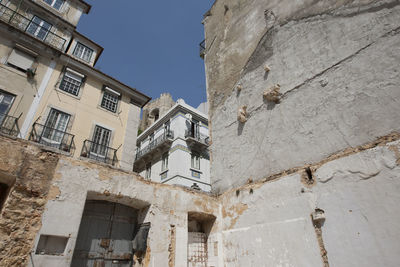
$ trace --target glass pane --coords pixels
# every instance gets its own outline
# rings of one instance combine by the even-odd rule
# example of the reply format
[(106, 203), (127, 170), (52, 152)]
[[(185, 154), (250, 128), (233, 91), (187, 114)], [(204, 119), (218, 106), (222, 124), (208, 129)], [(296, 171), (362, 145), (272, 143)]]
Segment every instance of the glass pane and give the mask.
[(62, 6), (64, 1), (62, 0), (56, 0), (54, 3), (53, 7), (57, 9), (58, 10), (60, 10), (61, 6)]

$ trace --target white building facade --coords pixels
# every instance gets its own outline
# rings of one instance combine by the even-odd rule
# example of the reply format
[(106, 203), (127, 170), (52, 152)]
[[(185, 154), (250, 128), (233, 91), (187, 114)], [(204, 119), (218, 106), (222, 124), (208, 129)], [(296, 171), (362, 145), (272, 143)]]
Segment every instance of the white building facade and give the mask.
[(180, 185), (200, 189), (207, 192), (211, 191), (210, 181), (209, 150), (209, 138), (208, 119), (207, 115), (188, 105), (181, 98), (169, 111), (138, 136), (137, 143), (137, 148), (133, 170), (149, 180), (161, 183)]

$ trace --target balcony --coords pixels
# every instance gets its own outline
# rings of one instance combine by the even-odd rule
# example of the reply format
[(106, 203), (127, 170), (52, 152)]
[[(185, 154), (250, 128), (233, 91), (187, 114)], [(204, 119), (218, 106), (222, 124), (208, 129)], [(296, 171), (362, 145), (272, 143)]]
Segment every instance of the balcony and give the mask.
[(188, 145), (191, 149), (196, 150), (201, 150), (205, 149), (209, 147), (209, 137), (205, 135), (198, 133), (200, 132), (190, 130), (186, 130), (185, 133), (185, 138)]
[(204, 59), (204, 57), (206, 53), (206, 44), (204, 39), (199, 45), (199, 51), (200, 49), (199, 53), (201, 58)]
[(116, 149), (109, 147), (105, 145), (99, 144), (89, 140), (85, 140), (82, 148), (81, 155), (83, 157), (84, 157), (115, 166), (118, 162), (117, 153), (118, 149)]
[(30, 19), (15, 11), (9, 8), (2, 4), (0, 4), (0, 20), (14, 27), (15, 28), (20, 30), (49, 45), (63, 52), (66, 41), (67, 40), (50, 31), (50, 29), (40, 25), (32, 21), (34, 16)]
[(32, 130), (29, 136), (29, 140), (35, 142), (39, 143), (43, 145), (61, 150), (70, 153), (72, 153), (75, 147), (74, 144), (74, 135), (67, 132), (62, 131), (43, 125), (37, 123), (33, 123)]
[(15, 117), (0, 113), (0, 133), (16, 137), (19, 135), (20, 131), (18, 124), (18, 121), (20, 117)]
[(167, 131), (162, 135), (158, 137), (151, 142), (148, 145), (141, 149), (137, 149), (135, 159), (135, 161), (137, 161), (145, 156), (151, 156), (158, 152), (163, 151), (163, 150), (171, 145), (173, 141), (174, 135), (173, 131)]

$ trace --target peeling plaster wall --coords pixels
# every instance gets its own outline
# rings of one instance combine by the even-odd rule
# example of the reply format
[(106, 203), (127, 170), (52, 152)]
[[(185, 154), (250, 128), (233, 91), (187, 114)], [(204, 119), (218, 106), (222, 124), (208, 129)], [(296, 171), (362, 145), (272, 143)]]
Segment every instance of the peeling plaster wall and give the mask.
[(29, 145), (27, 142), (14, 140), (0, 136), (0, 182), (8, 184), (11, 189), (1, 211), (0, 220), (0, 266), (26, 266), (34, 241), (35, 236), (41, 225), (41, 217), (50, 193), (50, 183), (53, 178), (54, 171), (59, 159), (55, 154), (43, 151), (37, 147)]
[(175, 226), (176, 235), (172, 237), (179, 242), (180, 249), (176, 249), (173, 256), (176, 260), (175, 266), (186, 266), (187, 255), (186, 250), (187, 238), (187, 218), (188, 212), (200, 212), (217, 215), (219, 206), (216, 199), (205, 194), (196, 193), (177, 187), (149, 182), (131, 172), (125, 172), (94, 163), (72, 159), (67, 157), (61, 157), (55, 173), (55, 178), (51, 186), (57, 194), (47, 203), (45, 212), (42, 221), (43, 225), (35, 240), (38, 241), (40, 235), (52, 235), (69, 237), (65, 254), (61, 256), (33, 255), (34, 266), (69, 266), (72, 258), (84, 206), (87, 199), (104, 200), (120, 203), (141, 210), (141, 221), (146, 222), (152, 222), (148, 240), (148, 250), (145, 256), (143, 266), (166, 266), (171, 257), (169, 250), (171, 239), (171, 225)]
[[(231, 1), (217, 0), (204, 22), (205, 26), (207, 51), (205, 60), (211, 123), (211, 157), (212, 163), (211, 174), (214, 191), (222, 192), (245, 183), (249, 179), (258, 180), (294, 167), (317, 162), (339, 151), (373, 141), (379, 137), (400, 130), (398, 120), (400, 93), (400, 76), (399, 72), (400, 58), (400, 10), (399, 1), (317, 1), (302, 1), (298, 2), (254, 0), (250, 1)], [(278, 105), (263, 100), (263, 91), (276, 84), (281, 84), (282, 99)], [(237, 109), (242, 106), (247, 106), (248, 118), (246, 123), (240, 124), (237, 120)], [(265, 64), (272, 69), (267, 74), (264, 69)], [(239, 93), (235, 88), (239, 83), (242, 88)]]
[(397, 266), (400, 259), (400, 220), (399, 215), (400, 187), (399, 140), (385, 145), (380, 145), (361, 152), (338, 158), (313, 167), (315, 181), (313, 186), (305, 185), (302, 178), (304, 171), (300, 170), (292, 175), (284, 175), (271, 181), (252, 184), (224, 193), (220, 198), (222, 210), (221, 215), (221, 228), (224, 250), (223, 260), (226, 266), (232, 267), (249, 266), (324, 266), (320, 253), (320, 249), (310, 215), (317, 208), (324, 210), (326, 219), (321, 228), (323, 242), (330, 266)]

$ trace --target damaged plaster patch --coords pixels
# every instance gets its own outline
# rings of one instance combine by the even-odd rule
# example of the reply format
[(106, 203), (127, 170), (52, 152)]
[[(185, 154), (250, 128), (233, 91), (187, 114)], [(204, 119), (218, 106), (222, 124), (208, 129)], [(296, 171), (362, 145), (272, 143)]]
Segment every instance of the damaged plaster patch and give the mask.
[(48, 195), (48, 200), (54, 200), (56, 199), (60, 196), (61, 192), (59, 188), (59, 187), (52, 185), (50, 188)]
[(222, 217), (225, 218), (229, 217), (231, 219), (230, 221), (230, 225), (228, 228), (228, 229), (232, 229), (236, 224), (237, 221), (244, 212), (248, 209), (248, 205), (246, 204), (240, 203), (236, 204), (236, 205), (225, 208), (223, 205), (222, 210)]
[(400, 165), (400, 151), (398, 146), (396, 145), (391, 145), (390, 147), (389, 145), (389, 150), (393, 152), (394, 152), (396, 159), (396, 164), (399, 165)]
[(168, 266), (170, 267), (174, 267), (175, 265), (175, 260), (176, 242), (176, 229), (175, 225), (170, 225), (170, 243), (168, 249), (169, 255), (169, 259)]

